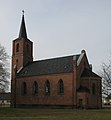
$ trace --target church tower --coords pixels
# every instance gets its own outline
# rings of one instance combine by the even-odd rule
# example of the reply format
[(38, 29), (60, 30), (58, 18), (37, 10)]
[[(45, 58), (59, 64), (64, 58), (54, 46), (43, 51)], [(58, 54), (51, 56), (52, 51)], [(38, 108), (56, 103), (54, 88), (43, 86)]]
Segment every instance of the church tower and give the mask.
[(12, 56), (12, 79), (14, 79), (15, 75), (14, 76), (15, 70), (18, 71), (24, 67), (24, 66), (33, 61), (33, 44), (27, 37), (26, 27), (25, 23), (24, 14), (24, 10), (23, 12), (22, 19), (19, 33), (19, 37), (17, 39), (13, 40), (13, 48), (12, 53), (13, 51)]
[(11, 95), (12, 93), (11, 102), (11, 107), (16, 107), (16, 95), (15, 97), (16, 93), (16, 76), (19, 71), (25, 66), (29, 63), (32, 62), (33, 62), (33, 45), (32, 41), (29, 40), (27, 36), (25, 21), (24, 16), (24, 11), (22, 11), (23, 13), (21, 23), (19, 34), (18, 38), (14, 40), (13, 41), (12, 56), (12, 71), (11, 86)]

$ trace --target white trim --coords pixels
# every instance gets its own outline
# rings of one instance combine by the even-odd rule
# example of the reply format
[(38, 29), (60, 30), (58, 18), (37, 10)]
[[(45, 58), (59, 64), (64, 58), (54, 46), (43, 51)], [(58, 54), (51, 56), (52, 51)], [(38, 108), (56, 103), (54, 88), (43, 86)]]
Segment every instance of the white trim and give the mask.
[(77, 65), (78, 67), (85, 53), (84, 52), (82, 53), (81, 54), (77, 61)]

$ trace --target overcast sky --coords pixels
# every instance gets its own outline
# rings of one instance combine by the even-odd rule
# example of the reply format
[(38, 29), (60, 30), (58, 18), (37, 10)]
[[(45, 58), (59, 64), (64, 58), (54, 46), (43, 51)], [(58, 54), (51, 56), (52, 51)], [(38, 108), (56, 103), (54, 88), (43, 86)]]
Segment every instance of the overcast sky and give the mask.
[(89, 62), (93, 64), (93, 68), (94, 72), (99, 70), (102, 63), (103, 62), (108, 58), (111, 51), (111, 0), (0, 0), (0, 43), (5, 47), (7, 51), (10, 56), (12, 55), (12, 40), (18, 37), (20, 27), (22, 12), (22, 10), (25, 10), (25, 17), (28, 36), (28, 38), (34, 42), (34, 60), (51, 58), (54, 57), (66, 56), (69, 55), (76, 54), (80, 53), (82, 49), (86, 50), (89, 61)]

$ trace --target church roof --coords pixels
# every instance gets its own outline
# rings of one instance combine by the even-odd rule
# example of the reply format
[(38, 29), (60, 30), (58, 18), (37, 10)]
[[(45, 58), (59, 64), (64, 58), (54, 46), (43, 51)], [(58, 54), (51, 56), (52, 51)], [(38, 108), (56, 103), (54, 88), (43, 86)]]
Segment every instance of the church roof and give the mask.
[(80, 86), (77, 90), (77, 92), (85, 92), (90, 93), (90, 91), (87, 87), (83, 86)]
[(86, 68), (85, 68), (81, 76), (82, 77), (95, 77), (102, 78), (99, 76), (91, 70)]
[(27, 35), (25, 23), (24, 16), (24, 10), (23, 12), (22, 19), (20, 29), (19, 34), (19, 38), (26, 38), (27, 40)]
[(17, 75), (18, 77), (33, 76), (42, 75), (55, 74), (64, 73), (68, 73), (72, 71), (73, 71), (73, 60), (75, 59), (77, 61), (80, 55), (71, 55), (73, 56), (69, 56), (57, 58), (50, 59), (37, 61), (31, 63), (26, 66), (21, 70), (20, 71)]

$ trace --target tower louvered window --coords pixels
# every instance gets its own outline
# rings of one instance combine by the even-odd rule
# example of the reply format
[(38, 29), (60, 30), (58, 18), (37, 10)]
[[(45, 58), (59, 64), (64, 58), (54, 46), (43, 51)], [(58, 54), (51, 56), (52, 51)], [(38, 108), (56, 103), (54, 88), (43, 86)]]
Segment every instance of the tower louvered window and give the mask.
[(19, 43), (17, 43), (16, 48), (16, 52), (19, 52)]

